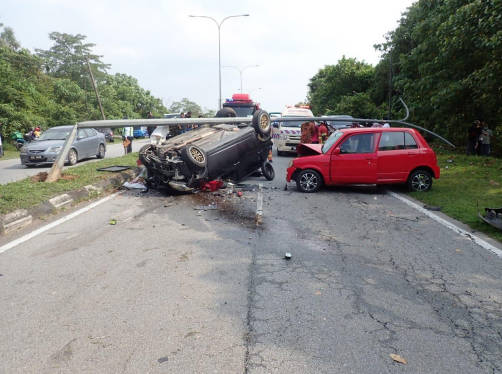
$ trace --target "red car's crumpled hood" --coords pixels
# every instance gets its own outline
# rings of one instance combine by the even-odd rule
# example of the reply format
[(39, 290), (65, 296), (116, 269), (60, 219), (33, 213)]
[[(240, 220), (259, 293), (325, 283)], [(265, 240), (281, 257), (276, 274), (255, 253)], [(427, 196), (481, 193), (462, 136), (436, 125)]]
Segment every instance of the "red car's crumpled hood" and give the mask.
[(302, 143), (298, 145), (297, 150), (299, 156), (306, 156), (322, 154), (322, 144), (304, 144)]

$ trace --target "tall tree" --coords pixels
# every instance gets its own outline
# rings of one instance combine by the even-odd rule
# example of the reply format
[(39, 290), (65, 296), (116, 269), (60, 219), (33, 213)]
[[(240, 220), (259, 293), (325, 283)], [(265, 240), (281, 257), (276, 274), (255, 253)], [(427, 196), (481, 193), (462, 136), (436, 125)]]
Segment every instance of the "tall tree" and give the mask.
[(191, 101), (187, 98), (182, 98), (181, 101), (174, 102), (170, 105), (169, 110), (171, 113), (183, 112), (185, 113), (190, 111), (192, 115), (192, 117), (197, 117), (202, 114), (203, 114), (201, 107), (196, 103), (192, 101)]

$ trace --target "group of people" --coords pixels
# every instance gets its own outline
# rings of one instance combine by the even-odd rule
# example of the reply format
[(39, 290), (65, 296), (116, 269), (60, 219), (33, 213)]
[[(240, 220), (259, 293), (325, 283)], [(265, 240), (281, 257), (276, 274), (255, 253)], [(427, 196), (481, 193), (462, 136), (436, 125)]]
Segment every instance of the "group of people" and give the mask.
[(308, 121), (301, 125), (301, 138), (300, 142), (307, 144), (323, 144), (328, 137), (329, 132), (328, 127), (326, 122), (321, 122), (318, 124), (312, 121)]
[(492, 130), (488, 128), (487, 122), (482, 122), (476, 119), (468, 130), (468, 135), (467, 154), (471, 155), (478, 154), (476, 155), (488, 156), (491, 152), (491, 138), (493, 134)]

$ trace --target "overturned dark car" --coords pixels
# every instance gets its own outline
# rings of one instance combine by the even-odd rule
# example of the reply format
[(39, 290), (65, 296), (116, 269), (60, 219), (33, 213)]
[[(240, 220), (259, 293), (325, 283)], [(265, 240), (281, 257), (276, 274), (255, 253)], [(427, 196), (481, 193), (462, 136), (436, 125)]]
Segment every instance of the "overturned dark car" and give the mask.
[(259, 110), (254, 114), (251, 126), (243, 123), (233, 124), (219, 124), (211, 127), (203, 126), (168, 139), (157, 145), (151, 144), (142, 147), (139, 153), (139, 160), (146, 166), (148, 173), (147, 182), (153, 187), (169, 187), (178, 191), (190, 191), (200, 187), (208, 181), (218, 179), (227, 179), (238, 181), (261, 169), (262, 173), (268, 180), (272, 180), (275, 174), (272, 166), (268, 161), (268, 156), (272, 146), (270, 119), (266, 111)]

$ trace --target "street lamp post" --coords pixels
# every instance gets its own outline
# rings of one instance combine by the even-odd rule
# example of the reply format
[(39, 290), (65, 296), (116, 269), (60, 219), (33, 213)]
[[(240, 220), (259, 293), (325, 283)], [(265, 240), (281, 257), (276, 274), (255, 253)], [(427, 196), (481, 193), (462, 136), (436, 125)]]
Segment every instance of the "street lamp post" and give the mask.
[(249, 68), (255, 68), (260, 66), (258, 65), (249, 65), (242, 68), (240, 68), (237, 66), (222, 66), (225, 68), (233, 68), (239, 71), (240, 77), (240, 91), (242, 94), (243, 90), (243, 80), (242, 76), (244, 71), (245, 70)]
[(218, 109), (221, 109), (221, 105), (222, 101), (221, 96), (221, 39), (220, 35), (221, 27), (225, 20), (230, 19), (228, 18), (242, 17), (249, 16), (249, 14), (243, 14), (239, 15), (234, 15), (228, 16), (224, 18), (219, 22), (215, 19), (214, 18), (209, 16), (193, 15), (189, 15), (189, 17), (206, 18), (212, 20), (217, 25), (218, 31), (218, 49), (219, 69), (219, 96)]

